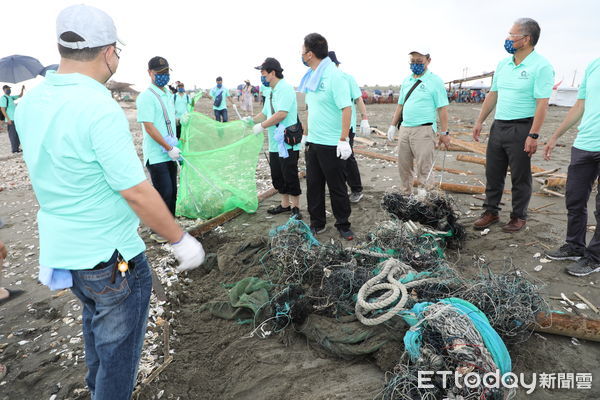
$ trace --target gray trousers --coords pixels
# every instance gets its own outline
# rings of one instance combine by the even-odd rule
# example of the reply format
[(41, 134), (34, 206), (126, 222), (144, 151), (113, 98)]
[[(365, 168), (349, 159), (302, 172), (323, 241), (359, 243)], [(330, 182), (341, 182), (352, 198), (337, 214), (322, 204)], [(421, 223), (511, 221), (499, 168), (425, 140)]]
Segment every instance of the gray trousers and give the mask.
[(511, 218), (526, 219), (528, 206), (532, 192), (531, 159), (524, 150), (525, 143), (533, 122), (533, 118), (525, 118), (511, 121), (495, 120), (491, 128), (486, 154), (486, 199), (483, 207), (488, 211), (497, 214), (500, 210), (499, 206), (504, 189), (507, 171), (509, 166), (511, 170), (512, 194), (512, 209)]
[(586, 248), (586, 233), (588, 217), (587, 210), (587, 205), (592, 189), (593, 184), (600, 174), (600, 152), (591, 152), (582, 150), (572, 147), (571, 152), (571, 160), (568, 170), (568, 174), (565, 199), (568, 217), (566, 241), (574, 250), (583, 251), (586, 257), (598, 262), (600, 261), (600, 191), (596, 196), (596, 209), (594, 213), (596, 220), (596, 230), (588, 246)]
[(8, 134), (11, 145), (11, 151), (14, 153), (18, 151), (20, 146), (20, 142), (15, 125), (14, 121), (13, 120), (11, 124), (7, 124), (8, 130)]

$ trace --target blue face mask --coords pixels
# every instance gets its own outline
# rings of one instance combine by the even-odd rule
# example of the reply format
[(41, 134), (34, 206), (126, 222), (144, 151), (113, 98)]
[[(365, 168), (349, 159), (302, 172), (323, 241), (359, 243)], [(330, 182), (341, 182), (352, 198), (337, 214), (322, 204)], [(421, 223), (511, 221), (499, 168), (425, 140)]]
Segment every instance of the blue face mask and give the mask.
[(11, 89), (6, 89), (5, 92), (6, 95), (10, 95), (11, 93)]
[(423, 64), (411, 63), (410, 66), (411, 71), (416, 75), (421, 75), (424, 73), (425, 69), (425, 65)]
[(170, 79), (170, 74), (155, 74), (155, 78), (154, 82), (157, 87), (163, 87), (168, 84), (168, 83)]
[(510, 54), (514, 54), (517, 50), (518, 49), (514, 48), (514, 41), (512, 40), (506, 39), (504, 45), (505, 50)]
[(265, 87), (269, 87), (270, 85), (271, 84), (267, 81), (266, 77), (261, 75), (261, 82)]
[(308, 67), (309, 67), (309, 65), (303, 58), (303, 56), (301, 56), (301, 60), (303, 64), (304, 65)]
[(221, 82), (220, 84), (219, 82), (216, 86), (218, 86), (216, 87), (220, 89), (222, 86)]
[(185, 91), (185, 89), (180, 87), (177, 89), (179, 93), (184, 93)]

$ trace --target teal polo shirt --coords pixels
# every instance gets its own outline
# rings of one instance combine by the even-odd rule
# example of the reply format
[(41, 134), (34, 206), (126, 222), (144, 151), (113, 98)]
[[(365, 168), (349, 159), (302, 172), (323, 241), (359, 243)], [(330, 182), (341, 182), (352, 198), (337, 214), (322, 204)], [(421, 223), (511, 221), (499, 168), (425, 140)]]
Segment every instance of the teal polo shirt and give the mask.
[[(432, 123), (432, 129), (437, 132), (437, 117), (436, 113), (437, 109), (448, 105), (447, 93), (442, 79), (427, 69), (422, 76), (417, 78), (412, 74), (405, 78), (401, 85), (398, 104), (403, 105), (402, 112), (403, 120), (401, 125), (407, 127), (413, 127), (420, 126), (424, 124)], [(413, 91), (405, 104), (405, 100), (406, 96), (418, 79), (422, 81)]]
[(15, 119), (19, 129), (24, 158), (39, 206), (38, 221), (40, 248), (40, 266), (63, 269), (88, 269), (109, 259), (116, 248), (127, 261), (145, 250), (144, 243), (138, 234), (139, 219), (119, 192), (142, 183), (146, 178), (135, 149), (126, 116), (105, 87), (94, 79), (81, 74), (59, 74), (49, 70), (46, 79), (22, 98), (16, 110)]
[(172, 95), (169, 90), (159, 88), (152, 83), (149, 88), (139, 94), (136, 100), (137, 112), (137, 122), (142, 123), (143, 139), (143, 149), (144, 165), (149, 164), (151, 165), (172, 160), (162, 146), (151, 137), (146, 131), (142, 122), (152, 122), (164, 138), (169, 134), (162, 106), (156, 96), (151, 90), (158, 93), (166, 109), (171, 125), (174, 136), (175, 134), (175, 113)]
[(578, 98), (585, 100), (584, 107), (584, 113), (580, 124), (578, 128), (579, 131), (575, 140), (573, 146), (581, 150), (596, 152), (600, 152), (600, 58), (592, 62), (587, 68), (582, 82), (579, 89)]
[(269, 96), (271, 92), (272, 88), (270, 87), (265, 86), (261, 84), (260, 89), (260, 95), (265, 97), (266, 100)]
[(351, 107), (352, 104), (348, 82), (341, 71), (340, 72), (333, 62), (324, 69), (318, 88), (314, 91), (310, 91), (306, 93), (305, 101), (308, 106), (308, 133), (307, 142), (312, 143), (331, 146), (336, 146), (341, 138), (342, 130), (342, 108)]
[(221, 102), (218, 106), (214, 106), (214, 103), (213, 106), (213, 110), (222, 110), (227, 108), (227, 104), (226, 97), (230, 96), (229, 90), (223, 86), (220, 90), (216, 86), (211, 89), (209, 93), (210, 97), (214, 100), (221, 90), (223, 94)]
[(361, 97), (362, 93), (354, 77), (347, 73), (343, 73), (344, 77), (346, 80), (349, 86), (351, 102), (352, 115), (350, 128), (356, 133), (356, 122), (357, 118), (356, 105), (356, 100)]
[(191, 104), (191, 100), (190, 96), (186, 93), (176, 93), (173, 98), (174, 105), (175, 111), (175, 118), (179, 119), (188, 112), (188, 105)]
[(0, 99), (0, 107), (2, 107), (6, 108), (6, 112), (8, 116), (9, 119), (14, 120), (14, 115), (16, 106), (14, 100), (18, 99), (20, 97), (18, 96), (9, 96), (5, 94), (4, 93)]
[(551, 64), (543, 57), (533, 50), (519, 65), (515, 65), (513, 55), (500, 61), (494, 74), (490, 91), (496, 91), (498, 97), (496, 106), (495, 119), (502, 120), (511, 120), (534, 117), (537, 99), (543, 99), (551, 97), (554, 84), (554, 71)]
[[(268, 119), (273, 115), (271, 108), (271, 101), (275, 112), (282, 111), (287, 112), (287, 117), (279, 124), (287, 127), (296, 124), (298, 115), (297, 110), (297, 99), (295, 90), (293, 86), (283, 79), (281, 79), (273, 89), (265, 100), (262, 112)], [(268, 136), (269, 152), (278, 152), (278, 144), (274, 139), (275, 125), (268, 127)], [(287, 149), (299, 150), (300, 144), (292, 146), (285, 143)]]

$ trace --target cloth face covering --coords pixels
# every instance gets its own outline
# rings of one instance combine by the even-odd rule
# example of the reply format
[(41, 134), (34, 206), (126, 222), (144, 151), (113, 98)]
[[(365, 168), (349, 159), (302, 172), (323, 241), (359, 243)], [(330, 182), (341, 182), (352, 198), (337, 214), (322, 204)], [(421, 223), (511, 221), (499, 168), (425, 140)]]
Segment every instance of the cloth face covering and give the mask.
[(265, 87), (269, 87), (270, 85), (270, 84), (267, 80), (265, 76), (261, 76), (261, 82)]
[(155, 77), (155, 85), (158, 87), (163, 87), (168, 84), (168, 83), (170, 79), (170, 74), (156, 74)]
[(510, 54), (514, 54), (517, 50), (518, 49), (514, 48), (514, 41), (512, 40), (506, 39), (504, 45), (505, 50)]
[(423, 64), (411, 63), (410, 66), (411, 71), (416, 75), (420, 75), (424, 73), (425, 67), (425, 65)]

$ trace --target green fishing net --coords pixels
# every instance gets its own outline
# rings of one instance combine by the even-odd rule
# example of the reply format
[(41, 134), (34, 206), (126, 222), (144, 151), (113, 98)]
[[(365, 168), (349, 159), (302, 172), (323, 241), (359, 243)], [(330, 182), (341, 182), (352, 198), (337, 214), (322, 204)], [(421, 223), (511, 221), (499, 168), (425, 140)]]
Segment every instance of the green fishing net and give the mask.
[(191, 218), (210, 219), (222, 213), (239, 208), (251, 214), (258, 209), (258, 200), (256, 184), (256, 170), (259, 156), (264, 140), (263, 134), (253, 134), (251, 128), (242, 121), (220, 123), (201, 113), (191, 112), (182, 119), (181, 147), (183, 160), (176, 206), (176, 215)]

